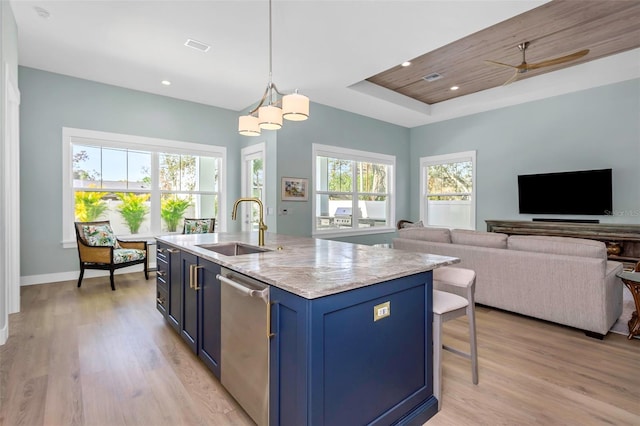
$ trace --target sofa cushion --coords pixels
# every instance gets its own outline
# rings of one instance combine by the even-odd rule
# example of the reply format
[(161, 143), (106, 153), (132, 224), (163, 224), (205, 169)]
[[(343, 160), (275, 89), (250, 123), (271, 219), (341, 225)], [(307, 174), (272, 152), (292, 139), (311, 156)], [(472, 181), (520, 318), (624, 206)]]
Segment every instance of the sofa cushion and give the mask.
[(583, 257), (602, 258), (607, 258), (606, 246), (603, 242), (585, 239), (566, 237), (540, 236), (510, 236), (508, 240), (508, 248), (512, 250), (526, 251)]
[(457, 229), (453, 229), (451, 232), (451, 239), (452, 243), (465, 245), (505, 249), (507, 248), (507, 241), (508, 235), (500, 233), (487, 232), (471, 230)]
[(145, 250), (131, 249), (116, 249), (113, 253), (114, 264), (117, 264), (130, 262), (132, 261), (145, 259), (146, 255)]
[(400, 238), (403, 238), (415, 240), (420, 240), (445, 243), (451, 243), (450, 229), (446, 228), (424, 227), (415, 227), (411, 228), (404, 228), (397, 231)]

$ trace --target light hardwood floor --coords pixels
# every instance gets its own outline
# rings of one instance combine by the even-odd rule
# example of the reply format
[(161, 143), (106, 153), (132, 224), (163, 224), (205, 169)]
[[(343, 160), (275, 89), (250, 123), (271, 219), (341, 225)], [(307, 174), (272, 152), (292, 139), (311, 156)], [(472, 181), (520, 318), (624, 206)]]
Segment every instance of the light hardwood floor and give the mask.
[[(251, 421), (213, 376), (169, 327), (155, 308), (155, 279), (145, 280), (141, 273), (116, 276), (117, 291), (110, 290), (107, 278), (85, 279), (82, 289), (76, 289), (75, 281), (22, 287), (22, 312), (10, 316), (10, 338), (0, 349), (0, 425), (80, 425), (251, 425)], [(444, 351), (443, 398), (442, 409), (427, 425), (640, 425), (640, 340), (629, 341), (622, 335), (610, 334), (602, 341), (588, 338), (580, 331), (479, 306), (477, 311), (480, 377), (479, 386), (472, 385), (468, 361)], [(444, 343), (463, 348), (467, 340), (465, 319), (445, 323)]]

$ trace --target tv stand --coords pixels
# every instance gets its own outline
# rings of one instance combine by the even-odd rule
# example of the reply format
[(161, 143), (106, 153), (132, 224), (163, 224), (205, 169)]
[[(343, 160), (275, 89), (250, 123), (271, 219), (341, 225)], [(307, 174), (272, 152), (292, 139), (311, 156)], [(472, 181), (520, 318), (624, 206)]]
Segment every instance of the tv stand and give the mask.
[(569, 237), (590, 239), (604, 242), (607, 246), (608, 260), (623, 262), (625, 269), (634, 267), (640, 260), (640, 224), (608, 224), (578, 223), (566, 221), (559, 222), (553, 221), (522, 221), (486, 220), (487, 226), (487, 231), (504, 233), (510, 235), (536, 235)]
[(601, 222), (597, 219), (566, 219), (546, 218), (533, 218), (532, 221), (537, 222), (554, 222), (577, 223), (586, 223), (597, 224)]

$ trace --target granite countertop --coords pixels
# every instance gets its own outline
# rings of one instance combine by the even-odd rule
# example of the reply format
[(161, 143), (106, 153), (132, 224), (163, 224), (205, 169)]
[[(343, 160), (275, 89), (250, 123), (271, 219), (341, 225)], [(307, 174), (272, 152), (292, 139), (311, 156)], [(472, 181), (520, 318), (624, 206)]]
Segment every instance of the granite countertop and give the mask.
[(156, 239), (228, 268), (307, 299), (313, 299), (435, 269), (437, 267), (459, 263), (458, 258), (393, 249), (311, 238), (296, 237), (270, 233), (265, 234), (265, 248), (271, 251), (235, 256), (225, 256), (199, 246), (227, 242), (240, 242), (254, 246), (258, 246), (258, 232), (237, 232), (239, 233), (180, 234), (160, 236)]

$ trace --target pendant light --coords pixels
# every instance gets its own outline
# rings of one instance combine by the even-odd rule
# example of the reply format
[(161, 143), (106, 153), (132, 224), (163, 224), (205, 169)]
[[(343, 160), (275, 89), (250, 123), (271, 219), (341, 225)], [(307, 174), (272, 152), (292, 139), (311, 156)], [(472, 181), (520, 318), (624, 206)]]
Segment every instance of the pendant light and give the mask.
[(293, 94), (284, 94), (279, 91), (272, 80), (272, 13), (271, 0), (269, 0), (269, 80), (265, 91), (257, 106), (246, 115), (239, 117), (238, 124), (238, 130), (241, 135), (250, 136), (257, 136), (261, 134), (261, 129), (272, 130), (277, 130), (281, 128), (283, 124), (283, 118), (292, 121), (301, 121), (306, 120), (309, 116), (309, 98), (295, 91)]

